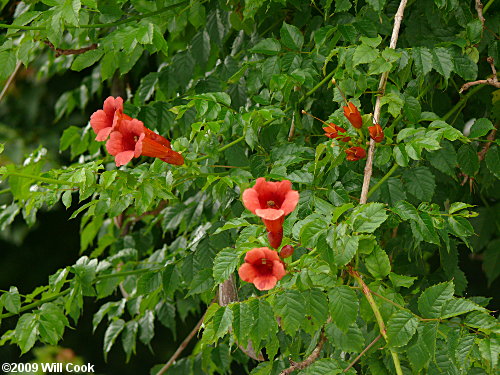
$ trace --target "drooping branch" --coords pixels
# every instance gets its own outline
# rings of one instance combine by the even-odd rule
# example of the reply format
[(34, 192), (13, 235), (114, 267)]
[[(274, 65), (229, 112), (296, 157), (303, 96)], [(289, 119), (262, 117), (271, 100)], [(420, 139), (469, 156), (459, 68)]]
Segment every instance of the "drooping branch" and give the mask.
[(380, 334), (364, 349), (363, 350), (343, 371), (345, 373), (356, 364), (363, 355), (383, 336)]
[[(363, 186), (360, 199), (360, 204), (367, 203), (369, 187), (372, 174), (374, 153), (375, 151), (375, 141), (371, 138), (364, 172)], [(395, 49), (399, 35), (399, 32), (403, 18), (407, 0), (401, 0), (399, 7), (394, 18), (394, 24), (389, 48)], [(387, 71), (382, 74), (379, 84), (378, 91), (373, 117), (373, 123), (379, 123), (380, 118), (381, 106), (382, 105), (381, 100), (385, 92), (385, 90), (389, 72)]]
[(315, 361), (316, 361), (319, 356), (323, 346), (326, 341), (326, 337), (324, 333), (325, 332), (321, 332), (321, 336), (319, 341), (315, 348), (312, 352), (304, 361), (300, 362), (295, 362), (291, 360), (290, 361), (291, 366), (280, 373), (280, 375), (288, 375), (297, 370), (301, 370), (311, 365)]
[(494, 65), (494, 61), (493, 57), (489, 57), (488, 56), (487, 61), (490, 65), (492, 70), (492, 77), (490, 78), (468, 82), (463, 85), (459, 91), (459, 93), (462, 93), (468, 89), (472, 86), (481, 84), (485, 84), (490, 85), (497, 88), (500, 88), (500, 83), (498, 80), (497, 73), (496, 69)]
[(15, 77), (21, 66), (21, 61), (18, 61), (14, 70), (9, 77), (6, 82), (0, 94), (0, 102), (1, 102), (7, 91), (10, 86), (14, 80)]
[(187, 346), (191, 340), (196, 334), (199, 330), (203, 322), (205, 315), (206, 314), (204, 314), (193, 329), (183, 341), (181, 344), (170, 358), (166, 364), (160, 369), (156, 375), (162, 375), (172, 366), (183, 351)]
[(50, 48), (56, 52), (56, 57), (63, 55), (73, 55), (82, 54), (88, 51), (96, 49), (99, 46), (95, 43), (89, 46), (77, 49), (65, 49), (57, 48), (49, 41), (43, 41), (43, 43), (50, 47)]

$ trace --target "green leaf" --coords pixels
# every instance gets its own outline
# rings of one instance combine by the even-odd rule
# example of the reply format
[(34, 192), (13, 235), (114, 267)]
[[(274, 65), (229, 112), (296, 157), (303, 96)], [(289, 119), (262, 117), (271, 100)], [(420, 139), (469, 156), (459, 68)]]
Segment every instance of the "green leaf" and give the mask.
[(241, 253), (242, 252), (230, 247), (221, 250), (214, 259), (213, 276), (216, 283), (221, 283), (228, 279), (230, 275), (234, 272), (238, 264)]
[(244, 219), (238, 218), (233, 218), (235, 219), (228, 220), (223, 226), (218, 228), (213, 234), (215, 235), (219, 233), (227, 230), (230, 229), (240, 228), (245, 227), (250, 225), (250, 223)]
[(404, 310), (398, 310), (390, 318), (387, 323), (387, 328), (388, 344), (392, 347), (397, 347), (406, 345), (415, 333), (417, 329), (418, 324), (418, 320), (410, 313)]
[(381, 248), (377, 246), (373, 252), (369, 256), (365, 258), (365, 264), (369, 272), (377, 279), (382, 279), (388, 275), (391, 270), (391, 265), (388, 257), (385, 251)]
[(356, 66), (360, 64), (370, 63), (374, 61), (379, 55), (379, 51), (375, 48), (369, 46), (365, 44), (360, 44), (362, 45), (357, 46), (352, 59), (353, 59), (353, 65)]
[(342, 286), (337, 286), (331, 289), (328, 294), (330, 311), (333, 321), (341, 330), (346, 331), (348, 330), (349, 326), (355, 322), (358, 314), (359, 303), (357, 293), (347, 286), (341, 285)]
[(27, 313), (22, 315), (19, 319), (16, 326), (14, 334), (16, 343), (18, 344), (21, 350), (21, 354), (28, 352), (33, 346), (39, 333), (38, 328), (38, 322), (36, 314)]
[(454, 285), (451, 281), (449, 282), (441, 283), (430, 287), (426, 289), (418, 299), (418, 306), (419, 310), (424, 318), (440, 318), (443, 307), (448, 301), (452, 299), (454, 291)]
[(203, 269), (203, 270), (195, 274), (191, 283), (189, 287), (189, 291), (188, 295), (199, 294), (211, 289), (214, 284), (214, 280), (212, 276), (212, 269)]
[(436, 187), (434, 175), (432, 173), (428, 168), (424, 167), (418, 167), (411, 169), (405, 170), (403, 173), (403, 178), (407, 191), (420, 200), (425, 201), (431, 201)]
[(142, 78), (134, 100), (134, 103), (137, 105), (144, 103), (150, 99), (156, 89), (156, 85), (159, 79), (158, 73), (154, 72), (148, 74)]
[(306, 314), (311, 317), (312, 321), (316, 327), (315, 328), (322, 326), (327, 319), (329, 314), (328, 307), (328, 300), (326, 294), (317, 288), (313, 288), (305, 293), (306, 305)]
[(140, 341), (146, 345), (148, 345), (154, 336), (154, 313), (150, 310), (146, 310), (143, 316), (139, 320), (138, 322), (140, 330), (140, 334), (139, 337)]
[(492, 145), (485, 155), (485, 160), (487, 168), (499, 179), (500, 179), (500, 147), (497, 145)]
[(306, 247), (312, 247), (310, 248), (316, 247), (319, 238), (324, 234), (328, 227), (328, 224), (324, 221), (320, 219), (317, 219), (307, 223), (301, 228), (300, 233), (300, 237), (302, 245)]
[(447, 79), (449, 78), (451, 73), (453, 70), (453, 58), (451, 54), (447, 49), (442, 47), (439, 47), (432, 50), (433, 60), (433, 66), (436, 71), (442, 75)]
[(417, 277), (413, 277), (404, 275), (399, 275), (392, 272), (389, 273), (389, 278), (391, 281), (394, 287), (398, 288), (399, 287), (404, 287), (408, 288), (412, 286), (415, 280), (417, 280)]
[(75, 26), (79, 25), (79, 12), (81, 8), (81, 0), (62, 0), (64, 1), (61, 7), (61, 14), (63, 19), (67, 24)]
[(369, 204), (360, 205), (355, 208), (352, 212), (351, 217), (351, 226), (354, 232), (368, 233), (373, 233), (388, 217), (385, 211), (384, 204), (380, 203), (367, 203)]
[(412, 49), (412, 56), (415, 63), (415, 67), (417, 75), (422, 76), (426, 75), (431, 71), (433, 64), (433, 55), (429, 49), (425, 47), (416, 47)]
[(284, 331), (292, 335), (298, 331), (303, 321), (304, 321), (306, 302), (302, 293), (296, 290), (286, 290), (284, 293), (277, 295), (274, 304), (275, 314), (280, 317), (281, 317), (282, 327)]
[(489, 133), (490, 130), (494, 129), (494, 127), (492, 123), (489, 119), (485, 118), (480, 118), (475, 121), (470, 130), (469, 138), (478, 138), (484, 136)]
[(254, 299), (249, 302), (249, 306), (253, 316), (253, 321), (252, 328), (250, 334), (254, 347), (257, 351), (260, 346), (261, 341), (266, 339), (269, 335), (273, 335), (277, 330), (277, 326), (272, 309), (271, 305), (265, 300), (261, 299)]
[(467, 175), (472, 176), (479, 170), (479, 159), (476, 151), (474, 147), (468, 144), (463, 144), (459, 149), (457, 155), (458, 162), (461, 170)]
[(0, 301), (0, 305), (1, 307), (2, 303), (6, 310), (12, 313), (17, 314), (19, 313), (21, 306), (21, 301), (19, 293), (17, 287), (13, 286), (11, 286), (8, 292), (6, 292), (1, 296)]
[(2, 61), (2, 64), (0, 64), (0, 81), (4, 81), (8, 79), (10, 75), (14, 72), (16, 65), (16, 58), (14, 53), (13, 52), (5, 51), (1, 51), (0, 54), (0, 61)]
[(462, 298), (453, 298), (447, 302), (443, 307), (441, 313), (441, 318), (445, 319), (463, 314), (468, 312), (477, 310), (478, 311), (482, 311), (486, 312), (487, 310), (481, 306), (469, 300)]
[(226, 334), (231, 326), (233, 321), (233, 312), (229, 306), (221, 306), (214, 315), (213, 318), (214, 335), (213, 340), (215, 342)]
[(104, 51), (100, 49), (95, 49), (86, 52), (77, 56), (73, 61), (72, 66), (71, 64), (71, 69), (76, 71), (80, 71), (96, 63), (104, 55)]
[(126, 355), (126, 361), (128, 362), (132, 354), (135, 354), (136, 348), (136, 339), (138, 328), (138, 324), (136, 320), (132, 320), (127, 322), (123, 330), (122, 337), (121, 335), (123, 349)]
[(163, 292), (168, 296), (172, 296), (179, 285), (181, 280), (180, 281), (180, 276), (175, 264), (168, 264), (162, 274)]
[(418, 334), (418, 341), (407, 349), (407, 355), (412, 367), (417, 373), (429, 364), (430, 359), (434, 357), (436, 342), (436, 338), (438, 326), (437, 322), (424, 323), (422, 321), (418, 326), (417, 330)]
[(498, 332), (498, 321), (492, 316), (483, 312), (479, 311), (474, 311), (469, 313), (464, 321), (464, 324), (470, 327), (476, 328), (482, 331), (487, 332), (491, 331), (492, 329), (496, 329)]
[(478, 345), (481, 356), (484, 361), (488, 364), (490, 369), (492, 370), (497, 368), (498, 360), (500, 352), (500, 340), (495, 337), (487, 337), (480, 340)]
[(439, 150), (432, 152), (428, 153), (428, 159), (431, 165), (435, 168), (442, 172), (454, 177), (455, 175), (455, 169), (458, 163), (457, 159), (457, 155), (455, 150), (453, 146), (450, 142), (445, 141), (441, 143), (443, 147)]
[(113, 320), (106, 330), (104, 340), (103, 349), (105, 360), (107, 360), (107, 356), (109, 352), (114, 344), (117, 338), (124, 328), (125, 326), (125, 321), (121, 319), (116, 319), (118, 320)]
[(250, 51), (250, 52), (255, 53), (257, 53), (269, 55), (276, 55), (280, 52), (281, 48), (281, 45), (278, 40), (271, 38), (267, 38), (258, 42)]
[(386, 3), (386, 0), (367, 0), (367, 2), (376, 12), (380, 13), (384, 7)]
[[(328, 339), (337, 348), (343, 351), (353, 353), (351, 352), (358, 353), (363, 350), (364, 342), (364, 337), (362, 332), (360, 328), (355, 324), (350, 325), (348, 329), (345, 332), (336, 327), (334, 324), (328, 324), (325, 331)], [(328, 374), (334, 374), (338, 372), (325, 372)]]
[(156, 272), (149, 272), (140, 276), (137, 283), (137, 295), (146, 295), (151, 293), (155, 291), (160, 287), (161, 283), (161, 277), (160, 273)]
[(300, 51), (304, 42), (304, 37), (301, 32), (296, 26), (287, 24), (288, 23), (284, 22), (280, 30), (281, 42), (284, 46), (293, 50)]

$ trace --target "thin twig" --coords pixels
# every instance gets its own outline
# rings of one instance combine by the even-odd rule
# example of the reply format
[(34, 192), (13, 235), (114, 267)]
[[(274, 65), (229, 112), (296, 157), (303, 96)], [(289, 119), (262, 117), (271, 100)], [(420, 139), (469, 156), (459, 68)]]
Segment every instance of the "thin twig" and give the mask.
[(496, 69), (494, 65), (494, 61), (493, 57), (489, 57), (488, 56), (487, 61), (490, 65), (492, 70), (492, 77), (490, 78), (468, 82), (463, 85), (459, 91), (459, 93), (462, 93), (468, 89), (472, 86), (481, 84), (485, 84), (493, 86), (497, 88), (500, 88), (500, 83), (498, 80), (497, 73)]
[(310, 355), (302, 362), (295, 362), (291, 360), (290, 361), (291, 366), (280, 373), (280, 375), (287, 375), (291, 374), (294, 370), (301, 370), (311, 365), (319, 356), (323, 346), (326, 341), (326, 337), (324, 333), (325, 332), (321, 332), (321, 336), (319, 341), (317, 345)]
[[(360, 204), (365, 204), (368, 198), (369, 187), (372, 174), (374, 153), (375, 151), (375, 141), (371, 138), (364, 173), (364, 178), (360, 200)], [(406, 6), (407, 0), (401, 0), (399, 7), (394, 17), (394, 25), (389, 48), (395, 49), (397, 42), (400, 28), (404, 13), (404, 10)], [(373, 117), (373, 124), (380, 123), (381, 101), (384, 94), (389, 72), (387, 71), (382, 74), (378, 89), (379, 94), (377, 97)]]
[(500, 123), (497, 123), (494, 129), (492, 129), (487, 138), (488, 141), (478, 153), (478, 157), (480, 161), (484, 160), (485, 156), (485, 155), (489, 149), (492, 143), (495, 140), (498, 128), (498, 127)]
[(348, 367), (343, 370), (344, 374), (346, 372), (353, 367), (362, 356), (382, 337), (382, 335), (380, 334), (361, 352), (348, 366)]
[(182, 352), (187, 346), (191, 340), (196, 334), (199, 330), (203, 322), (205, 315), (205, 313), (201, 318), (197, 324), (184, 340), (175, 352), (164, 366), (160, 369), (156, 375), (163, 375), (174, 363), (180, 355)]
[(291, 126), (289, 130), (288, 139), (289, 142), (291, 142), (293, 138), (295, 131), (295, 110), (292, 116)]
[(7, 91), (14, 79), (22, 63), (21, 61), (18, 61), (14, 70), (9, 77), (4, 86), (1, 93), (0, 94), (0, 102), (1, 102)]
[(82, 54), (88, 51), (96, 49), (99, 46), (95, 43), (89, 46), (77, 49), (65, 49), (57, 48), (49, 41), (43, 41), (43, 43), (50, 47), (50, 48), (56, 52), (56, 57), (63, 55), (73, 55)]
[(485, 19), (483, 15), (483, 9), (484, 7), (480, 0), (475, 0), (475, 8), (477, 12), (478, 16), (479, 19), (482, 25), (483, 30), (485, 26)]
[[(379, 309), (374, 299), (371, 291), (359, 274), (359, 273), (350, 266), (349, 265), (348, 271), (351, 276), (356, 280), (361, 287), (364, 294), (375, 316), (377, 323), (379, 327), (380, 333), (385, 340), (388, 341), (388, 335), (387, 337), (386, 327), (382, 317)], [(397, 375), (403, 375), (398, 353), (393, 350), (389, 348), (393, 361)]]

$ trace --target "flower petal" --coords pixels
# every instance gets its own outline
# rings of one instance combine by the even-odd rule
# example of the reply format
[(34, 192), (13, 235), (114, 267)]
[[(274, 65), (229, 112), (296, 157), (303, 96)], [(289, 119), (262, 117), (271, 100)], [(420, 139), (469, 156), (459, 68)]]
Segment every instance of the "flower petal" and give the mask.
[(245, 263), (243, 264), (242, 264), (238, 271), (240, 278), (244, 281), (252, 283), (258, 273), (254, 266), (249, 263)]
[(283, 202), (281, 206), (281, 210), (283, 210), (285, 215), (287, 215), (293, 211), (296, 207), (298, 203), (300, 197), (298, 191), (293, 190), (289, 190), (286, 194)]
[(275, 260), (274, 262), (273, 260), (273, 276), (275, 276), (277, 280), (281, 280), (284, 277), (286, 273), (283, 263), (279, 260)]
[(95, 139), (95, 140), (100, 142), (102, 141), (106, 141), (110, 134), (112, 130), (112, 127), (105, 127), (98, 131), (97, 135)]
[(259, 199), (259, 195), (256, 189), (254, 188), (249, 188), (244, 191), (242, 196), (242, 200), (245, 207), (250, 211), (255, 214), (257, 209), (261, 209), (261, 205)]
[(134, 155), (134, 151), (125, 151), (118, 153), (115, 157), (115, 162), (117, 167), (124, 165), (128, 163), (133, 159)]
[(123, 111), (123, 99), (120, 97), (115, 98), (111, 96), (109, 96), (104, 102), (103, 109), (107, 116), (111, 119), (112, 119), (116, 111), (116, 110)]
[(277, 278), (274, 276), (257, 276), (253, 281), (254, 284), (256, 288), (262, 291), (267, 290), (274, 288), (277, 282)]
[(123, 135), (119, 132), (115, 131), (110, 134), (108, 141), (106, 143), (106, 148), (109, 154), (113, 156), (115, 156), (119, 153), (123, 151)]
[(97, 135), (102, 129), (109, 127), (111, 127), (112, 123), (112, 121), (107, 117), (106, 113), (102, 110), (98, 110), (91, 115), (90, 119), (90, 123), (92, 128)]
[(263, 249), (265, 256), (266, 259), (272, 261), (278, 261), (280, 260), (279, 256), (277, 252), (266, 247), (265, 247), (261, 249)]
[(275, 209), (271, 208), (265, 209), (260, 209), (260, 208), (255, 210), (255, 214), (263, 219), (268, 220), (274, 221), (279, 219), (285, 215), (285, 211), (281, 209)]
[(263, 248), (255, 248), (246, 253), (244, 261), (251, 264), (256, 263), (261, 263), (261, 259), (266, 258), (266, 254), (264, 250), (270, 250), (266, 247), (261, 247)]

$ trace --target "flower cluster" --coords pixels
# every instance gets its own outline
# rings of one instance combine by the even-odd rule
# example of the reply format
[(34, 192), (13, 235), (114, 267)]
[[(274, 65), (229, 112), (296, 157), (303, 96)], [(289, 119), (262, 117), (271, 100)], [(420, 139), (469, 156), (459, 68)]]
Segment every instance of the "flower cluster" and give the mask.
[[(357, 131), (360, 134), (361, 138), (352, 142), (350, 136), (347, 136), (347, 130), (333, 123), (327, 123), (303, 110), (302, 113), (306, 114), (322, 122), (326, 125), (323, 129), (325, 132), (325, 136), (331, 139), (336, 139), (341, 142), (348, 143), (350, 147), (344, 149), (347, 161), (356, 161), (366, 157), (366, 150), (361, 146), (364, 138), (360, 130), (363, 126), (363, 121), (359, 109), (351, 102), (346, 101), (347, 105), (343, 107), (344, 115), (351, 124)], [(367, 127), (371, 138), (378, 143), (383, 141), (384, 137), (384, 132), (379, 124), (375, 124), (375, 125)]]
[(179, 165), (185, 164), (182, 155), (172, 150), (170, 143), (167, 139), (145, 127), (142, 122), (123, 113), (123, 99), (120, 97), (114, 98), (109, 96), (105, 101), (102, 109), (93, 113), (90, 119), (90, 123), (96, 135), (96, 141), (106, 141), (106, 148), (109, 154), (115, 157), (116, 166), (122, 166), (141, 155), (155, 157), (170, 164)]
[[(245, 207), (253, 213), (262, 219), (268, 233), (268, 239), (271, 246), (276, 249), (281, 245), (283, 234), (283, 225), (285, 217), (293, 211), (298, 203), (299, 199), (299, 193), (292, 189), (291, 182), (287, 180), (276, 182), (265, 181), (265, 178), (258, 178), (254, 186), (244, 191), (242, 199)], [(283, 262), (280, 258), (287, 258), (293, 254), (293, 247), (290, 245), (285, 245), (279, 255), (276, 251), (265, 247), (252, 249), (245, 255), (245, 262), (240, 268), (238, 272), (241, 279), (254, 284), (260, 290), (268, 290), (273, 288), (276, 284), (286, 273)]]

